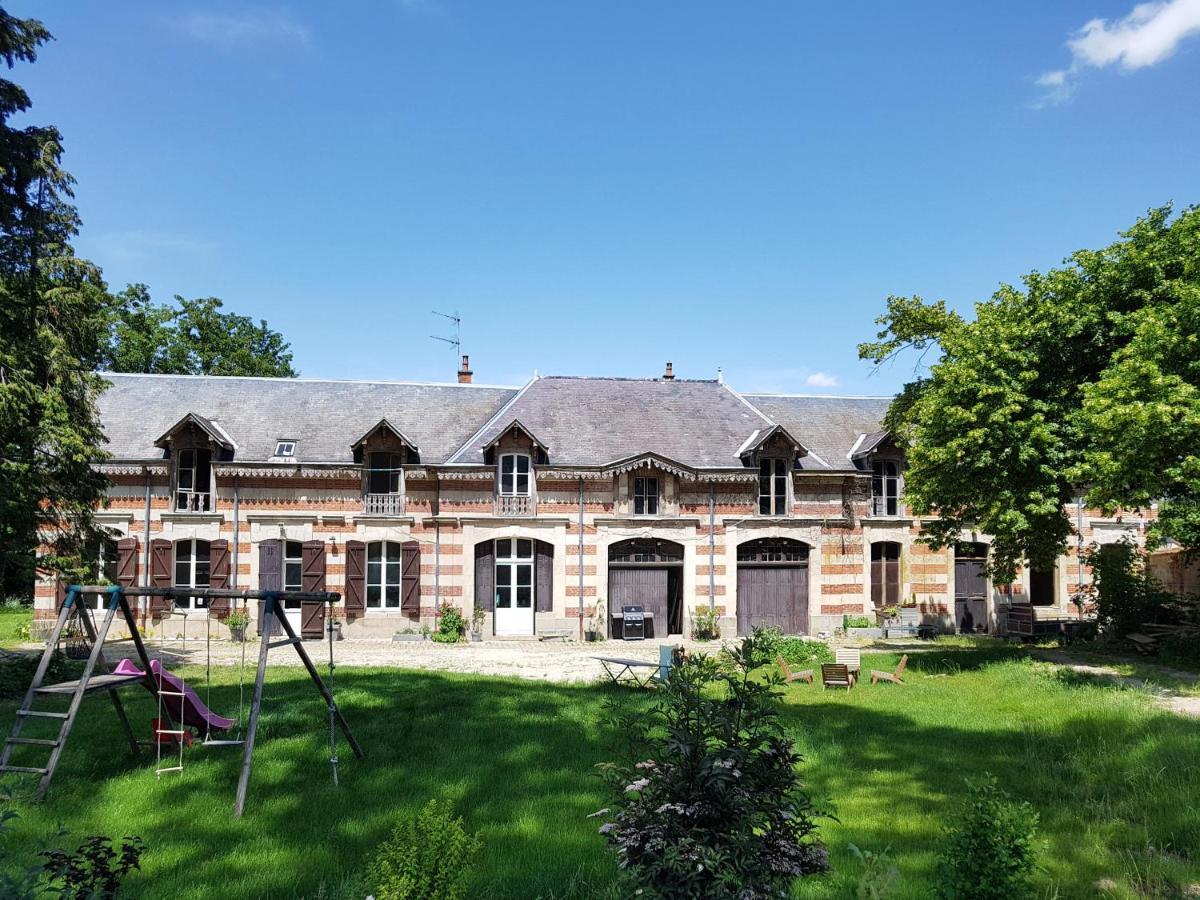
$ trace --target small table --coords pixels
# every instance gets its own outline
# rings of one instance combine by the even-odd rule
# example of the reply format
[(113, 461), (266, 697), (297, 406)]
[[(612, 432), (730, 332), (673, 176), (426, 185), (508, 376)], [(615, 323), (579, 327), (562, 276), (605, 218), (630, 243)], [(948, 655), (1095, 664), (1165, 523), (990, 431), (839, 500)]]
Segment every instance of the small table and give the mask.
[(634, 659), (610, 657), (592, 657), (601, 662), (604, 672), (615, 685), (631, 681), (640, 687), (647, 687), (657, 680), (660, 663)]

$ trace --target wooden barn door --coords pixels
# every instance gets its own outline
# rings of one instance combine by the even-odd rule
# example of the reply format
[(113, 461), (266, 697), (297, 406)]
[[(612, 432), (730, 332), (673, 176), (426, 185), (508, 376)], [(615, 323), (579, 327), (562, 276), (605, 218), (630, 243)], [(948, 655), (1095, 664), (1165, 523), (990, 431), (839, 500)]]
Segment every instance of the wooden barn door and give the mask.
[[(654, 634), (665, 633), (668, 626), (669, 606), (669, 580), (667, 568), (642, 567), (610, 568), (610, 629), (612, 614), (621, 612), (623, 605), (642, 605), (646, 612), (653, 614)], [(619, 629), (610, 631), (615, 636), (619, 636)], [(647, 633), (649, 637), (650, 630), (648, 622)]]

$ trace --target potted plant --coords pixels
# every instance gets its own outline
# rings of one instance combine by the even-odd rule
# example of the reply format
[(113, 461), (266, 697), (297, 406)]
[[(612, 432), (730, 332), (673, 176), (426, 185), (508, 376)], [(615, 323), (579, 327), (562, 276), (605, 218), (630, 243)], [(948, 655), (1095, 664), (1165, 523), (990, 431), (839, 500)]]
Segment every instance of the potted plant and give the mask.
[(486, 615), (485, 611), (479, 607), (475, 607), (472, 613), (471, 624), (470, 638), (472, 642), (481, 642), (483, 638), (483, 626), (485, 621)]
[(344, 639), (343, 630), (343, 620), (336, 615), (331, 615), (327, 626), (333, 633), (335, 641), (341, 641)]
[(602, 598), (597, 600), (591, 616), (585, 629), (585, 640), (589, 642), (603, 641), (605, 638), (604, 632), (606, 619), (604, 602)]
[(236, 642), (244, 642), (246, 639), (246, 630), (249, 624), (250, 620), (249, 614), (242, 610), (234, 610), (227, 615), (225, 619), (225, 624), (229, 628), (231, 635), (231, 639)]

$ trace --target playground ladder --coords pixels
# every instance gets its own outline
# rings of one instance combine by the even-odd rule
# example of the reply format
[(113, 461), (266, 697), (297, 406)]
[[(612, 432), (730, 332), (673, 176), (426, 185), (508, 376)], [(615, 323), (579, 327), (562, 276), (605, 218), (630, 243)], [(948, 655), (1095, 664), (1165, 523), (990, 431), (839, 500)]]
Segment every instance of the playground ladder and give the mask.
[[(80, 605), (81, 592), (73, 586), (68, 592), (35, 672), (32, 682), (21, 703), (9, 736), (0, 752), (0, 773), (11, 772), (42, 775), (35, 796), (40, 800), (46, 793), (85, 695), (102, 691), (109, 694), (132, 750), (136, 755), (139, 751), (137, 740), (116, 689), (138, 680), (140, 676), (94, 675), (97, 665), (104, 666), (102, 646), (116, 613), (120, 608), (146, 670), (149, 673), (149, 661), (132, 613), (123, 594), (115, 590), (108, 593), (104, 617), (98, 633), (91, 619), (90, 611)], [(43, 683), (51, 660), (63, 632), (72, 616), (78, 617), (92, 645), (83, 673), (78, 680), (49, 684)], [(49, 758), (44, 767), (11, 765), (10, 761), (14, 748), (19, 745), (50, 747)], [(28, 720), (41, 718), (59, 721), (59, 732), (55, 738), (30, 738), (21, 735)], [(42, 696), (70, 696), (67, 712), (33, 709), (35, 701)]]

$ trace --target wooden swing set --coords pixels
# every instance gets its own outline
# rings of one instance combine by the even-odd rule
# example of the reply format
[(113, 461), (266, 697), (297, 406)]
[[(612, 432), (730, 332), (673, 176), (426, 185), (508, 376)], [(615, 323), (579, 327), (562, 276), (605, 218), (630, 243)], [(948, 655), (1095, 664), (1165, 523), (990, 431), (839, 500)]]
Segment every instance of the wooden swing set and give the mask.
[[(135, 756), (142, 750), (120, 699), (119, 689), (143, 684), (157, 698), (159, 715), (154, 724), (154, 742), (159, 757), (155, 775), (182, 770), (182, 750), (192, 737), (185, 720), (196, 715), (199, 700), (182, 679), (165, 671), (161, 651), (156, 666), (150, 657), (128, 598), (162, 598), (173, 610), (175, 598), (224, 599), (247, 601), (255, 598), (263, 602), (258, 665), (244, 739), (212, 740), (207, 718), (202, 745), (244, 747), (234, 810), (235, 818), (242, 815), (249, 784), (269, 650), (292, 645), (327, 707), (330, 733), (330, 760), (334, 784), (338, 784), (336, 728), (340, 728), (357, 759), (365, 755), (336, 703), (332, 687), (334, 682), (333, 619), (327, 616), (329, 640), (329, 687), (323, 680), (284, 612), (284, 601), (293, 600), (335, 604), (341, 597), (335, 592), (262, 591), (203, 588), (172, 588), (71, 585), (0, 755), (0, 772), (40, 775), (36, 798), (44, 798), (84, 697), (104, 693), (110, 697), (124, 733)], [(80, 678), (51, 684), (44, 681), (61, 638), (74, 630), (91, 645)], [(103, 646), (118, 611), (122, 615), (141, 668), (128, 659), (114, 670), (104, 659)], [(49, 748), (49, 757), (44, 766), (13, 765), (10, 760), (15, 749), (22, 745)], [(32, 720), (57, 721), (60, 729), (55, 737), (27, 737), (22, 732)], [(66, 712), (33, 708), (38, 698), (70, 697)], [(103, 595), (104, 616), (98, 628), (82, 598)], [(179, 746), (179, 766), (162, 767), (162, 747)], [(278, 627), (287, 637), (272, 641)], [(211, 645), (206, 641), (209, 670), (211, 666)]]

